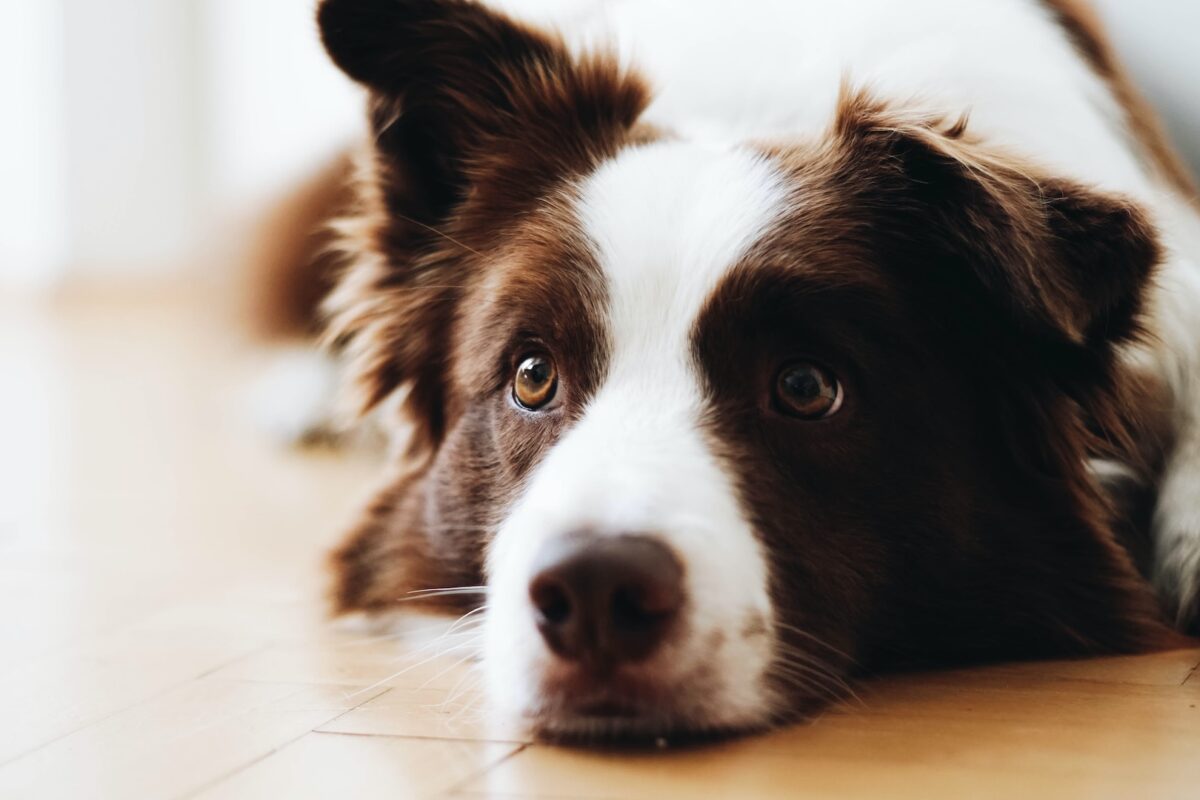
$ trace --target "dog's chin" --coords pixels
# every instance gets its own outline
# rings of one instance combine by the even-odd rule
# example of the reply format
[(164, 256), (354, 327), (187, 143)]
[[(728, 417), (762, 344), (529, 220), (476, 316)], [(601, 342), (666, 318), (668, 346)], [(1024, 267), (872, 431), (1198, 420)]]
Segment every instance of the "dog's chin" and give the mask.
[(683, 713), (644, 712), (612, 706), (603, 706), (575, 711), (565, 710), (535, 714), (531, 719), (533, 735), (540, 741), (569, 746), (632, 748), (695, 746), (760, 732), (771, 726), (765, 721), (740, 721), (712, 719), (702, 715)]
[(757, 709), (738, 713), (711, 703), (715, 692), (698, 689), (691, 691), (639, 681), (618, 681), (600, 688), (580, 686), (578, 682), (562, 683), (540, 692), (538, 706), (525, 714), (535, 735), (539, 740), (569, 745), (628, 747), (699, 744), (757, 732), (771, 727), (771, 716)]

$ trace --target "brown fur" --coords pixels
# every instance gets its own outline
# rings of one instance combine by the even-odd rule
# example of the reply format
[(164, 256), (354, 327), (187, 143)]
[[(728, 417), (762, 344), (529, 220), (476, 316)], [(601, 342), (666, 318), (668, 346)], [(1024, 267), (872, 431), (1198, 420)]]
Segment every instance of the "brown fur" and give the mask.
[[(796, 211), (745, 258), (716, 293), (698, 327), (697, 360), (708, 370), (713, 438), (742, 487), (743, 500), (770, 551), (776, 607), (785, 621), (830, 643), (869, 667), (1035, 655), (1137, 650), (1176, 644), (1148, 587), (1114, 533), (1114, 511), (1085, 465), (1092, 455), (1131, 459), (1127, 377), (1115, 356), (1115, 347), (1138, 336), (1139, 301), (1159, 255), (1155, 233), (1132, 203), (1032, 172), (1028, 166), (973, 139), (964, 123), (912, 118), (862, 94), (846, 93), (832, 137), (816, 146), (779, 146), (768, 150), (791, 170)], [(792, 357), (821, 359), (848, 383), (846, 404), (836, 417), (814, 424), (773, 417), (739, 387), (769, 386), (776, 366)]]
[(351, 153), (344, 153), (294, 190), (276, 206), (260, 224), (247, 261), (250, 268), (243, 271), (248, 283), (241, 292), (248, 306), (246, 316), (258, 336), (268, 339), (282, 339), (317, 336), (320, 325), (320, 305), (334, 285), (340, 258), (334, 247), (336, 235), (328, 223), (335, 218), (352, 213), (354, 195), (350, 178), (353, 170)]
[[(528, 473), (580, 413), (604, 374), (607, 362), (606, 336), (600, 320), (606, 299), (597, 266), (574, 233), (578, 226), (553, 205), (520, 225), (510, 253), (497, 259), (486, 281), (475, 281), (465, 291), (453, 325), (442, 341), (449, 367), (445, 376), (445, 433), (436, 448), (411, 471), (388, 480), (334, 559), (336, 582), (333, 601), (338, 611), (381, 610), (412, 599), (411, 593), (437, 587), (477, 585), (483, 582), (482, 558), (489, 540)], [(509, 383), (517, 365), (529, 352), (552, 351), (563, 387), (548, 410), (533, 416), (514, 410)], [(458, 605), (477, 602), (473, 597), (430, 598), (425, 604)]]

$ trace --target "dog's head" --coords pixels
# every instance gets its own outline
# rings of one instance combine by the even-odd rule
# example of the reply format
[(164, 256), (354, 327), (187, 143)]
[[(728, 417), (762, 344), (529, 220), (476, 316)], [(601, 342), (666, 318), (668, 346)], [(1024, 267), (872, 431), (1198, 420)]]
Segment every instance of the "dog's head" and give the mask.
[(847, 673), (884, 664), (1141, 647), (1163, 635), (1152, 600), (1110, 534), (1105, 506), (1084, 465), (1103, 433), (1121, 432), (1114, 347), (1134, 336), (1140, 294), (1158, 257), (1153, 231), (1128, 202), (1031, 171), (973, 141), (962, 125), (906, 115), (848, 90), (826, 135), (809, 140), (712, 143), (640, 123), (651, 90), (607, 56), (572, 57), (559, 41), (464, 1), (326, 0), (319, 14), (325, 42), (336, 63), (369, 89), (374, 145), (355, 236), (357, 257), (332, 300), (332, 332), (351, 358), (366, 409), (397, 395), (414, 434), (407, 462), (419, 464), (386, 488), (337, 557), (339, 609), (391, 609), (416, 590), (486, 584), (485, 667), (495, 697), (554, 735), (744, 729), (791, 717), (842, 691)]

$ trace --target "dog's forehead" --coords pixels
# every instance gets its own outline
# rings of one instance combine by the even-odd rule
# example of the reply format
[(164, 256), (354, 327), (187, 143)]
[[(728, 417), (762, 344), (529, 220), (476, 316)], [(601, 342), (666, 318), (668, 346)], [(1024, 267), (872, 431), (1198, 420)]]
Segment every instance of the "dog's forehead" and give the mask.
[(675, 140), (665, 140), (624, 150), (606, 162), (584, 181), (579, 196), (578, 216), (585, 236), (590, 240), (607, 285), (614, 356), (629, 348), (677, 357), (709, 297), (750, 246), (761, 239), (787, 208), (788, 196), (785, 176), (768, 157), (747, 147), (725, 146)]

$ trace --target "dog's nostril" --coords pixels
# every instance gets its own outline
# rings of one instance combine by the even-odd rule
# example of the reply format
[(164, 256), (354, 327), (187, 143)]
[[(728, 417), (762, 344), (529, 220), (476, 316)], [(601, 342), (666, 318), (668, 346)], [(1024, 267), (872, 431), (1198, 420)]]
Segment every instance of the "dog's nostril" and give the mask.
[(566, 590), (559, 584), (550, 580), (536, 580), (531, 588), (531, 598), (542, 620), (552, 624), (561, 624), (567, 621), (572, 611), (571, 602)]
[(528, 589), (539, 629), (549, 648), (563, 659), (580, 662), (592, 669), (607, 669), (620, 662), (637, 661), (651, 654), (665, 638), (684, 603), (683, 570), (671, 550), (653, 537), (630, 535), (599, 537), (580, 534), (551, 541), (539, 555), (537, 572)]
[(647, 616), (644, 607), (634, 591), (627, 587), (622, 587), (613, 595), (611, 611), (614, 624), (618, 627), (632, 627), (642, 624)]
[(668, 602), (663, 593), (657, 593), (643, 585), (623, 586), (615, 592), (612, 599), (611, 612), (614, 625), (619, 628), (634, 628), (657, 624), (662, 616), (673, 612), (674, 604)]

